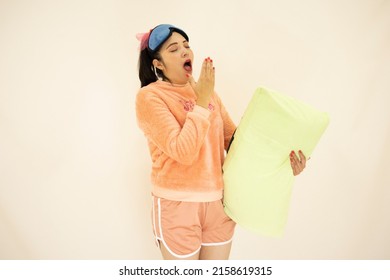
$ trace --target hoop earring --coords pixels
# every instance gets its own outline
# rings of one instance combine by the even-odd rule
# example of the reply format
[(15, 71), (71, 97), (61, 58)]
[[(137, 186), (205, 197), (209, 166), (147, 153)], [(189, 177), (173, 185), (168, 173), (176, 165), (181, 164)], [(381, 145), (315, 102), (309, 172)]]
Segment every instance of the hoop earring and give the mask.
[(156, 68), (154, 65), (153, 68), (155, 75), (156, 76), (158, 80), (162, 80), (162, 79), (157, 73)]

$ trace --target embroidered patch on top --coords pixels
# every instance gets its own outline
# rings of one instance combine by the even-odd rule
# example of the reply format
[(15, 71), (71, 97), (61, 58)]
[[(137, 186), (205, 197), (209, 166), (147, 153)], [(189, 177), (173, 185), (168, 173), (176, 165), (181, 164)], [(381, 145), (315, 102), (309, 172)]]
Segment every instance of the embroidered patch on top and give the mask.
[(184, 110), (188, 112), (189, 111), (193, 111), (193, 109), (195, 105), (195, 103), (193, 101), (189, 100), (183, 101), (185, 100), (181, 100), (179, 101), (183, 104)]
[[(196, 103), (191, 100), (180, 100), (180, 101), (183, 106), (184, 110), (188, 112), (189, 111), (193, 111), (195, 104)], [(211, 111), (214, 111), (215, 110), (215, 106), (213, 104), (209, 103), (208, 105), (208, 109)]]

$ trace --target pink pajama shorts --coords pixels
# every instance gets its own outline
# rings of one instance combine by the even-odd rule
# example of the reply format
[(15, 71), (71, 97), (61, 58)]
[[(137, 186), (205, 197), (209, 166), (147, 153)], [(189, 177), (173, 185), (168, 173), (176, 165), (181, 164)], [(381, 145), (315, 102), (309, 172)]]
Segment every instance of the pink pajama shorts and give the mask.
[(187, 258), (195, 254), (200, 250), (201, 246), (218, 246), (226, 244), (232, 241), (235, 226), (235, 222), (225, 214), (221, 200), (210, 202), (190, 202), (174, 201), (156, 197), (153, 196), (153, 205), (152, 214), (153, 230), (157, 243), (162, 242), (169, 252), (174, 256), (180, 258)]

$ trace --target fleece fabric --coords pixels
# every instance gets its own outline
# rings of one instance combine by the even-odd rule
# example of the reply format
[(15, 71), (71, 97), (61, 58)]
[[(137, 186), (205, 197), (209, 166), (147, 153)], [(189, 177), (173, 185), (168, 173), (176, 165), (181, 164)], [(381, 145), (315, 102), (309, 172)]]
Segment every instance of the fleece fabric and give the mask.
[(218, 95), (214, 92), (207, 109), (196, 105), (197, 96), (189, 83), (182, 85), (178, 85), (163, 81), (157, 81), (139, 89), (136, 100), (136, 113), (138, 125), (146, 137), (148, 143), (152, 164), (151, 180), (152, 184), (152, 195), (171, 200), (181, 201), (208, 202), (221, 199), (223, 194), (223, 186), (222, 167), (229, 142), (236, 127), (229, 116)]

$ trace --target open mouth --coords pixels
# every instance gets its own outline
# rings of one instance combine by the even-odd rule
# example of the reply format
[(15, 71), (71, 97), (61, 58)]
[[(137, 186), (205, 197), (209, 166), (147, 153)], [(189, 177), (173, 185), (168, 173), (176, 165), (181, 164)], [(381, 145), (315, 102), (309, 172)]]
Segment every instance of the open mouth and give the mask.
[(185, 61), (184, 65), (184, 69), (189, 72), (193, 71), (192, 70), (192, 63), (190, 59), (189, 59)]

